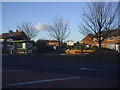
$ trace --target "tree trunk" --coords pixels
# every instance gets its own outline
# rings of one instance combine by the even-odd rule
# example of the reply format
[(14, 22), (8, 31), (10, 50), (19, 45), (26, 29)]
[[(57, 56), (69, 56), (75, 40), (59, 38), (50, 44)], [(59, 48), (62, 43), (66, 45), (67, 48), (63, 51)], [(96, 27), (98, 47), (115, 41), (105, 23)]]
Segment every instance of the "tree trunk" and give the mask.
[(99, 41), (99, 49), (101, 49), (101, 41)]
[(59, 46), (60, 48), (61, 45), (60, 40), (59, 42), (58, 40)]
[(61, 44), (59, 40), (58, 42), (59, 46), (58, 47), (58, 55), (60, 55)]
[(99, 54), (101, 54), (101, 47), (102, 49), (101, 44), (103, 42), (99, 41)]

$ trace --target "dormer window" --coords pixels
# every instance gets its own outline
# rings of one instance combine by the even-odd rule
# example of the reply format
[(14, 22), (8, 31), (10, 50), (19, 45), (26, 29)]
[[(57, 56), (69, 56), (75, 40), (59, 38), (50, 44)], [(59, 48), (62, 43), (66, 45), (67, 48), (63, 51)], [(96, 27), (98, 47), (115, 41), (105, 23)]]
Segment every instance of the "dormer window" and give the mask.
[(108, 37), (108, 40), (114, 40), (114, 37)]

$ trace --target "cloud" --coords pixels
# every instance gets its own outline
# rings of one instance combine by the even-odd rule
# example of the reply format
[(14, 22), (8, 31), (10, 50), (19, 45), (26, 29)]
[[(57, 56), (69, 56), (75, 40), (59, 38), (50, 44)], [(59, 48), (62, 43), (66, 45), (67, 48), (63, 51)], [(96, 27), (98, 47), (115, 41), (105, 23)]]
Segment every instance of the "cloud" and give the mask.
[(35, 27), (35, 28), (41, 31), (50, 31), (51, 30), (49, 24), (39, 23), (33, 27)]

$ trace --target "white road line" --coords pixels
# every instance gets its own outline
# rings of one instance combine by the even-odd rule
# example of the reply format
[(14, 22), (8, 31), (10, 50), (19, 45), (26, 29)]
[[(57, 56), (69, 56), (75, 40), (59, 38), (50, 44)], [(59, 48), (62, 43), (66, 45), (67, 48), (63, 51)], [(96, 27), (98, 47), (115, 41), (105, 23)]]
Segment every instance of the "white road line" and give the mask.
[(83, 68), (83, 67), (79, 69), (84, 70), (96, 70), (98, 69), (87, 68)]
[(36, 81), (24, 82), (18, 83), (6, 84), (6, 86), (17, 86), (29, 84), (41, 83), (48, 82), (57, 81), (64, 80), (77, 79), (81, 77), (69, 77), (67, 78), (60, 78), (54, 79), (42, 80)]
[(0, 70), (0, 72), (21, 72), (26, 70)]

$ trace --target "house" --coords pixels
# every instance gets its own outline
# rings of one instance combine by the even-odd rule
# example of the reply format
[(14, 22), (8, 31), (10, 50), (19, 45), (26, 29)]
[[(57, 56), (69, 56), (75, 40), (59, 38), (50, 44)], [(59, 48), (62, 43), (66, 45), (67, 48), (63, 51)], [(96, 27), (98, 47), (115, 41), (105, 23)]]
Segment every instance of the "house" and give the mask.
[(54, 40), (41, 40), (43, 39), (39, 40), (36, 42), (37, 50), (38, 53), (49, 52), (56, 50), (59, 45), (58, 41)]
[(93, 45), (98, 43), (93, 41), (95, 41), (95, 37), (94, 39), (95, 36), (91, 34), (88, 34), (86, 37), (81, 40), (81, 43), (85, 45), (89, 48), (92, 48), (90, 47), (95, 46)]
[(71, 40), (70, 40), (68, 41), (67, 42), (67, 46), (73, 46), (74, 44), (75, 43)]
[(59, 45), (58, 41), (54, 40), (48, 40), (47, 45), (50, 46), (59, 46)]
[[(111, 33), (104, 39), (101, 45), (103, 48), (107, 48), (112, 49), (119, 51), (120, 51), (120, 28), (117, 29), (111, 30), (110, 31)], [(99, 46), (97, 38), (94, 36), (96, 35), (88, 34), (86, 37), (81, 40), (81, 44), (82, 43), (89, 47), (95, 46)], [(104, 35), (105, 35), (106, 31), (105, 31), (101, 34)]]
[(1, 52), (6, 53), (10, 53), (10, 49), (12, 52), (15, 48), (19, 48), (20, 47), (21, 48), (27, 45), (25, 44), (27, 43), (21, 41), (29, 40), (28, 39), (28, 38), (26, 34), (24, 32), (16, 30), (16, 31), (11, 34), (13, 35), (11, 35), (8, 33), (2, 33), (2, 35), (0, 35), (1, 39), (0, 39), (2, 42), (2, 49), (3, 51)]
[(12, 36), (9, 35), (9, 33), (2, 33), (2, 35), (0, 35), (0, 39), (2, 43), (2, 44), (6, 49), (7, 44), (8, 46), (10, 42), (8, 41), (19, 40), (28, 40), (28, 38), (26, 34), (24, 32), (16, 30), (15, 33), (14, 31)]
[(41, 43), (42, 45), (51, 46), (59, 46), (59, 45), (58, 41), (54, 40), (38, 40), (37, 43)]

